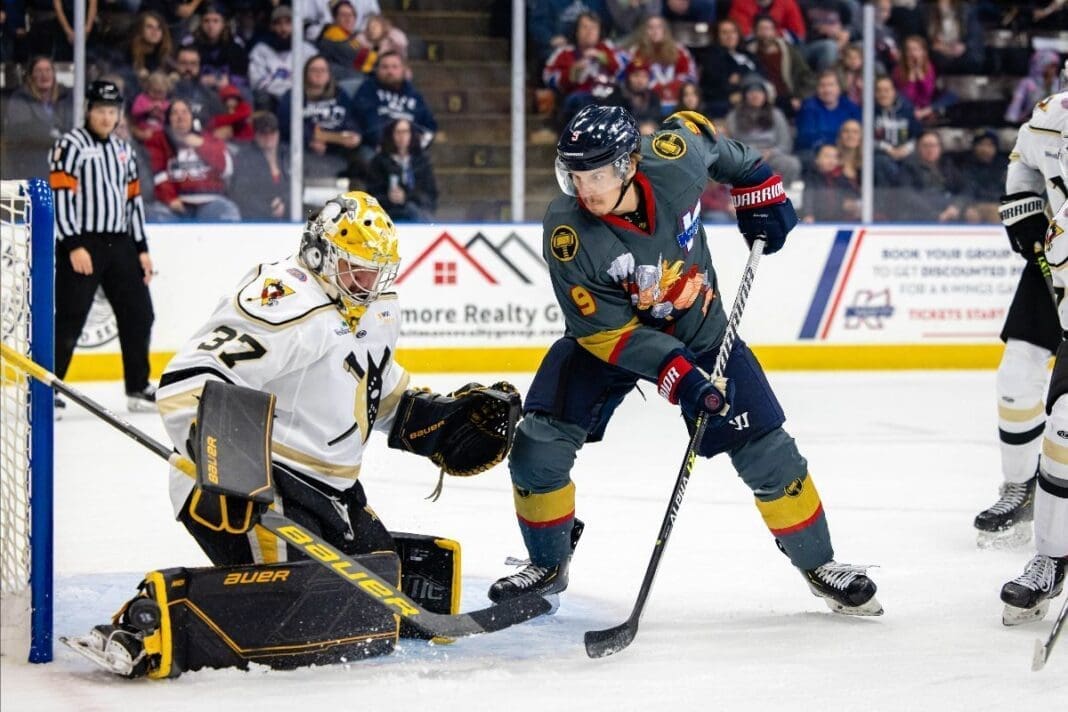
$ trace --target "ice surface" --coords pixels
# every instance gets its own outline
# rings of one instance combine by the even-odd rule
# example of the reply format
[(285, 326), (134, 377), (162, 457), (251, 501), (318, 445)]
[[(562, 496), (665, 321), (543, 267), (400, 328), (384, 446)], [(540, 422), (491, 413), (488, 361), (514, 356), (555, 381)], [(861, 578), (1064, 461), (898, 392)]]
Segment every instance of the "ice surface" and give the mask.
[[(0, 707), (6, 712), (22, 710), (464, 710), (829, 710), (1068, 710), (1068, 649), (1055, 651), (1043, 672), (1029, 671), (1034, 639), (1045, 636), (1053, 619), (1008, 630), (1000, 624), (999, 586), (1022, 570), (1032, 551), (977, 551), (971, 519), (996, 498), (999, 477), (993, 371), (919, 373), (772, 373), (771, 378), (790, 418), (786, 427), (799, 442), (826, 506), (839, 561), (879, 564), (873, 573), (886, 614), (879, 619), (852, 619), (831, 614), (772, 544), (746, 488), (723, 457), (697, 465), (635, 642), (616, 656), (592, 661), (583, 653), (582, 632), (619, 623), (629, 614), (685, 448), (686, 435), (676, 411), (647, 387), (647, 402), (635, 392), (620, 409), (603, 442), (581, 451), (575, 471), (579, 515), (588, 523), (557, 615), (446, 647), (404, 640), (395, 655), (358, 664), (293, 671), (201, 671), (170, 681), (126, 681), (103, 673), (61, 647), (51, 665), (33, 666), (5, 657), (0, 668)], [(108, 618), (149, 569), (205, 564), (206, 560), (170, 513), (164, 462), (71, 403), (57, 429), (56, 634), (80, 634)], [(474, 479), (449, 478), (439, 503), (424, 502), (437, 476), (431, 463), (385, 448), (385, 437), (377, 436), (361, 475), (373, 507), (392, 529), (450, 536), (463, 543), (464, 609), (482, 608), (488, 583), (510, 570), (501, 564), (507, 555), (525, 556), (514, 519), (507, 470), (502, 466)], [(124, 400), (119, 384), (88, 384), (84, 390), (119, 412)], [(444, 391), (471, 379), (459, 374), (414, 379)], [(130, 421), (162, 438), (162, 426), (154, 415), (131, 415)], [(524, 391), (529, 375), (512, 376)]]

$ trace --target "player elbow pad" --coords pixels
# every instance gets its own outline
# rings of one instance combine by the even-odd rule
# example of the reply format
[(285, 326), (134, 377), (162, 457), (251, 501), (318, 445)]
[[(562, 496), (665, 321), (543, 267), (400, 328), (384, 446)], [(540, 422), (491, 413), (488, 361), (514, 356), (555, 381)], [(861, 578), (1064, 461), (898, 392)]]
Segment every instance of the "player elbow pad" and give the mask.
[(1011, 248), (1020, 254), (1025, 256), (1033, 254), (1035, 242), (1042, 242), (1049, 222), (1045, 212), (1046, 200), (1039, 194), (1029, 191), (1024, 191), (1002, 196), (1000, 200), (999, 215), (1008, 235)]

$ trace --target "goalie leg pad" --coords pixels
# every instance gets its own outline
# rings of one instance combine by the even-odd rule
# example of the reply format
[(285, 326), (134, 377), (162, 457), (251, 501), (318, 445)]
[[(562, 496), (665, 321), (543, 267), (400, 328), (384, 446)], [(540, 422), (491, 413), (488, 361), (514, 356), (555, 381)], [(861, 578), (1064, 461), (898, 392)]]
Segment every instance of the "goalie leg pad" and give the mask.
[[(452, 615), (459, 613), (462, 593), (461, 551), (459, 542), (441, 537), (416, 534), (391, 532), (401, 563), (401, 590), (429, 612)], [(400, 625), (400, 636), (404, 638), (429, 639), (428, 635), (412, 626), (402, 619)]]
[(803, 570), (811, 570), (833, 559), (833, 550), (826, 518), (821, 501), (807, 467), (807, 461), (800, 454), (793, 439), (783, 429), (779, 428), (731, 452), (732, 464), (749, 487), (753, 490), (758, 508), (769, 530), (795, 566)]
[[(151, 600), (159, 607), (158, 627), (145, 633), (144, 644), (149, 663), (149, 678), (167, 678), (203, 668), (246, 668), (253, 662), (280, 669), (335, 663), (392, 653), (398, 636), (398, 619), (352, 591), (349, 585), (313, 561), (282, 565), (167, 569), (149, 573), (141, 584), (142, 594), (125, 605), (115, 617), (115, 623), (131, 628), (138, 622), (130, 617), (131, 611), (144, 610), (143, 600)], [(359, 562), (387, 580), (400, 581), (399, 558), (392, 552), (359, 556)]]

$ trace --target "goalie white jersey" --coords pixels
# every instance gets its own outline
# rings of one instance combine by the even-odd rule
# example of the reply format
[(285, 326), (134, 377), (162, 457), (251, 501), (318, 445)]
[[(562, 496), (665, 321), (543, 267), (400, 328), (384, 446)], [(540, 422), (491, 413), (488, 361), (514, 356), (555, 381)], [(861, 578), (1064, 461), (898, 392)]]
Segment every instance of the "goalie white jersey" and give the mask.
[(1021, 126), (1013, 150), (1010, 154), (1005, 193), (1010, 194), (1026, 191), (1047, 195), (1051, 212), (1056, 213), (1068, 197), (1068, 186), (1065, 182), (1061, 159), (1062, 137), (1068, 128), (1068, 91), (1048, 96), (1037, 104), (1030, 119)]
[[(236, 293), (220, 301), (210, 319), (177, 353), (164, 372), (157, 395), (158, 407), (168, 432), (177, 449), (188, 456), (189, 426), (194, 422), (199, 395), (206, 380), (215, 379), (269, 392), (277, 397), (271, 456), (290, 468), (341, 490), (351, 487), (359, 473), (364, 447), (372, 428), (388, 432), (410, 376), (394, 359), (400, 328), (399, 303), (395, 294), (385, 294), (369, 305), (354, 331), (314, 276), (295, 257), (276, 263), (258, 265), (243, 278)], [(193, 488), (193, 480), (172, 470), (171, 497), (177, 513)]]

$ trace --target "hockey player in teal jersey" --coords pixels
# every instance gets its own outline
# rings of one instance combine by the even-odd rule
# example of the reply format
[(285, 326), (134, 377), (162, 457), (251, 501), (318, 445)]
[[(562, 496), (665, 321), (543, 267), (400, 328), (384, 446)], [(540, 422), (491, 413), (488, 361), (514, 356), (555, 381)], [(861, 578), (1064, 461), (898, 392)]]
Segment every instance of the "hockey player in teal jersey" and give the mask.
[(680, 406), (689, 429), (702, 411), (710, 421), (698, 453), (707, 458), (726, 451), (742, 479), (754, 492), (757, 507), (780, 549), (802, 573), (812, 591), (836, 611), (863, 616), (883, 613), (865, 567), (835, 563), (825, 513), (805, 460), (782, 425), (786, 418), (754, 355), (740, 339), (735, 343), (723, 379), (709, 379), (727, 322), (700, 214), (700, 197), (710, 179), (731, 185), (740, 230), (748, 241), (766, 237), (766, 255), (778, 251), (798, 219), (779, 179), (747, 145), (718, 136), (709, 119), (693, 111), (672, 114), (654, 135), (641, 139), (635, 120), (620, 107), (589, 106), (574, 117), (558, 141), (556, 172), (563, 194), (552, 202), (545, 214), (543, 252), (566, 323), (565, 336), (551, 347), (532, 382), (509, 462), (519, 525), (531, 563), (491, 585), (489, 597), (496, 602), (531, 590), (550, 595), (567, 588), (569, 563), (583, 525), (575, 516), (575, 488), (570, 471), (583, 444), (600, 440), (615, 408), (640, 380), (657, 384), (659, 394)]

